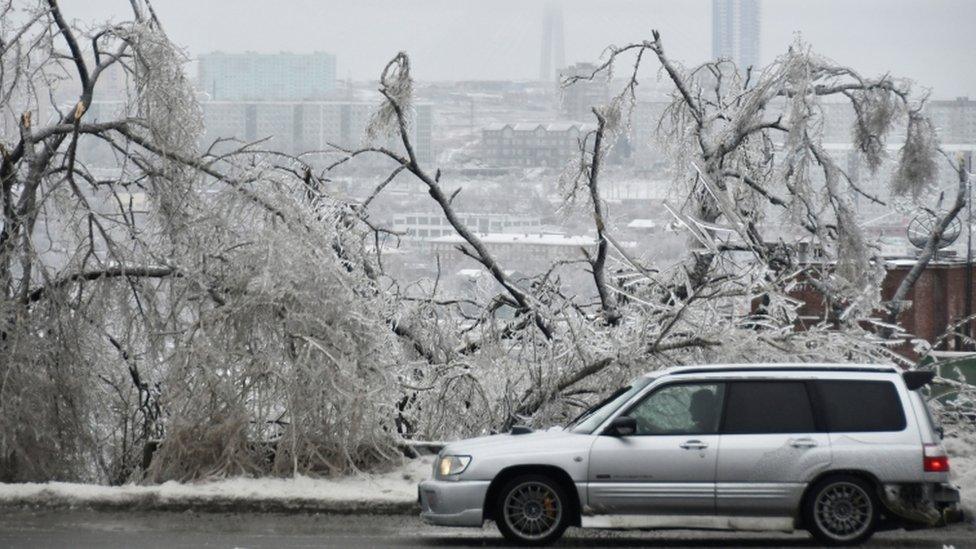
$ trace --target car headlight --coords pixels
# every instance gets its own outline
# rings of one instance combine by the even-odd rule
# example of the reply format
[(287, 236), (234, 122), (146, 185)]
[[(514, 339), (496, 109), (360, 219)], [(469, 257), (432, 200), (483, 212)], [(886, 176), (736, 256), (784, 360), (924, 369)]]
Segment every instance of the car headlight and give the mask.
[(448, 455), (441, 456), (437, 462), (436, 471), (437, 478), (444, 478), (462, 473), (467, 467), (471, 461), (471, 456), (463, 456)]

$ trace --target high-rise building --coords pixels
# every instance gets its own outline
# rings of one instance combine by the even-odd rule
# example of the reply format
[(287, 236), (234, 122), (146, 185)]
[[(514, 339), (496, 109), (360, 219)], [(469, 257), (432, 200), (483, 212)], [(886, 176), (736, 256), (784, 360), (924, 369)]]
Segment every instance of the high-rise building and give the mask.
[(664, 149), (659, 145), (658, 140), (659, 125), (670, 103), (666, 101), (660, 100), (658, 101), (642, 101), (635, 104), (632, 116), (630, 134), (630, 141), (632, 145), (631, 157), (636, 168), (643, 170), (657, 169), (664, 170), (667, 159)]
[[(204, 130), (200, 143), (205, 149), (217, 139), (232, 140), (212, 148), (217, 154), (240, 146), (241, 142), (262, 141), (260, 149), (292, 154), (331, 150), (332, 145), (354, 150), (366, 144), (366, 129), (377, 106), (377, 102), (361, 101), (200, 101)], [(432, 139), (434, 132), (433, 111), (430, 103), (418, 103), (408, 114), (410, 139), (419, 161), (432, 164), (436, 157)], [(125, 116), (127, 102), (116, 100), (112, 101), (93, 101), (86, 113), (86, 121), (105, 122)], [(398, 135), (376, 144), (403, 152)]]
[[(558, 80), (560, 102), (559, 103), (561, 114), (569, 119), (579, 121), (586, 121), (593, 120), (592, 108), (606, 104), (610, 94), (610, 87), (605, 73), (595, 74), (598, 68), (597, 64), (589, 63), (578, 63), (569, 67), (560, 67)], [(574, 77), (585, 77), (564, 88), (559, 84), (567, 79)]]
[[(501, 233), (505, 234), (539, 232), (543, 224), (542, 216), (538, 213), (523, 213), (511, 211), (503, 212), (495, 212), (482, 210), (474, 211), (458, 210), (455, 215), (469, 228), (480, 233)], [(392, 230), (403, 233), (406, 239), (424, 239), (455, 235), (455, 232), (450, 223), (443, 214), (430, 211), (411, 211), (397, 211), (392, 221)]]
[(759, 67), (760, 57), (760, 0), (712, 0), (712, 55), (714, 59), (726, 59), (734, 61), (740, 70), (744, 71), (749, 67)]
[(972, 144), (976, 143), (976, 100), (972, 100), (967, 97), (958, 97), (953, 100), (933, 100), (926, 102), (925, 111), (935, 126), (941, 142), (946, 143)]
[(563, 18), (562, 10), (558, 3), (551, 1), (546, 4), (545, 9), (539, 79), (543, 81), (551, 81), (555, 75), (555, 71), (565, 66), (565, 44)]
[(224, 101), (257, 100), (292, 101), (323, 99), (336, 85), (336, 60), (334, 55), (322, 52), (306, 54), (283, 53), (275, 54), (262, 54), (251, 52), (231, 54), (217, 52), (199, 56), (199, 88), (213, 100)]
[[(966, 97), (958, 97), (950, 100), (930, 100), (925, 103), (923, 111), (934, 125), (941, 144), (968, 145), (976, 144), (976, 102)], [(840, 144), (851, 143), (853, 139), (852, 134), (857, 122), (856, 113), (850, 102), (825, 102), (820, 105), (823, 115), (823, 142)], [(901, 117), (896, 119), (890, 132), (888, 142), (890, 146), (904, 142), (906, 129), (906, 117)]]
[[(374, 102), (340, 101), (206, 101), (201, 103), (205, 129), (203, 142), (207, 143), (222, 138), (233, 138), (249, 142), (265, 138), (261, 148), (294, 154), (310, 151), (328, 150), (334, 145), (348, 149), (354, 149), (364, 145), (367, 126), (376, 107)], [(426, 163), (433, 162), (435, 154), (431, 143), (433, 123), (431, 105), (417, 104), (410, 114), (410, 137), (419, 160)], [(398, 138), (381, 145), (400, 150)]]

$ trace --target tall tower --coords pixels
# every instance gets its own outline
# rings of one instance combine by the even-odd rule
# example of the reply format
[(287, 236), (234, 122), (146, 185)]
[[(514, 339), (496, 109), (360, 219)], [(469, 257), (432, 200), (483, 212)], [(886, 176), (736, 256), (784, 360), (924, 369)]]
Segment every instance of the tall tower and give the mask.
[(760, 60), (760, 0), (712, 0), (712, 57), (733, 60), (741, 71), (751, 66), (758, 68)]
[(551, 81), (556, 75), (558, 70), (565, 67), (565, 46), (563, 16), (561, 5), (554, 1), (548, 1), (545, 6), (539, 79), (543, 81)]

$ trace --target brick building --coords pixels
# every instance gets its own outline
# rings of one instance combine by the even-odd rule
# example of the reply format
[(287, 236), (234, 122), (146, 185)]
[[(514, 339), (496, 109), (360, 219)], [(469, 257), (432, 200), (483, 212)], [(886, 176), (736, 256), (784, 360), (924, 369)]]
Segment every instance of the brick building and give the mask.
[(489, 166), (522, 167), (546, 167), (553, 168), (562, 167), (573, 158), (579, 155), (579, 139), (594, 127), (589, 125), (566, 122), (546, 124), (536, 123), (504, 124), (495, 124), (485, 127), (482, 132), (482, 158)]
[[(971, 300), (976, 299), (976, 282), (970, 277), (967, 291), (967, 264), (963, 259), (944, 258), (931, 261), (908, 294), (907, 300), (912, 304), (898, 316), (898, 324), (907, 332), (915, 337), (936, 344), (936, 348), (943, 350), (959, 350), (955, 338), (949, 337), (939, 340), (952, 326), (966, 317), (967, 297)], [(825, 305), (823, 296), (810, 285), (802, 284), (792, 295), (804, 303), (800, 310), (800, 322), (804, 324), (819, 322), (825, 318)], [(916, 262), (912, 257), (886, 260), (887, 274), (882, 284), (882, 300), (890, 300), (899, 286)], [(898, 350), (904, 355), (916, 358), (909, 345)], [(976, 322), (971, 322), (969, 328), (970, 337), (976, 337)]]
[[(907, 296), (913, 305), (899, 316), (899, 323), (906, 331), (933, 343), (953, 325), (966, 317), (966, 305), (967, 295), (971, 300), (976, 292), (976, 284), (972, 279), (967, 292), (967, 266), (964, 260), (941, 260), (930, 262)], [(893, 262), (883, 283), (881, 296), (888, 298), (892, 296), (899, 285), (915, 264), (915, 260), (899, 260)], [(950, 339), (940, 347), (946, 350), (955, 350), (955, 339)], [(970, 337), (976, 335), (975, 324), (970, 324)]]

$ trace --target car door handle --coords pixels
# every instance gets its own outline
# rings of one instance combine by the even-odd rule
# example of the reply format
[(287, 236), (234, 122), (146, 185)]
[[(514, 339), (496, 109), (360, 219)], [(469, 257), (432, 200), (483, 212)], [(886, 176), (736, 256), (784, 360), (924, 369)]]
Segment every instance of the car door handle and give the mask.
[(679, 445), (684, 449), (689, 449), (698, 450), (707, 448), (709, 445), (699, 440), (689, 440)]
[(795, 448), (810, 448), (815, 447), (818, 445), (816, 441), (810, 438), (800, 438), (796, 439), (790, 439), (789, 442), (790, 445)]

